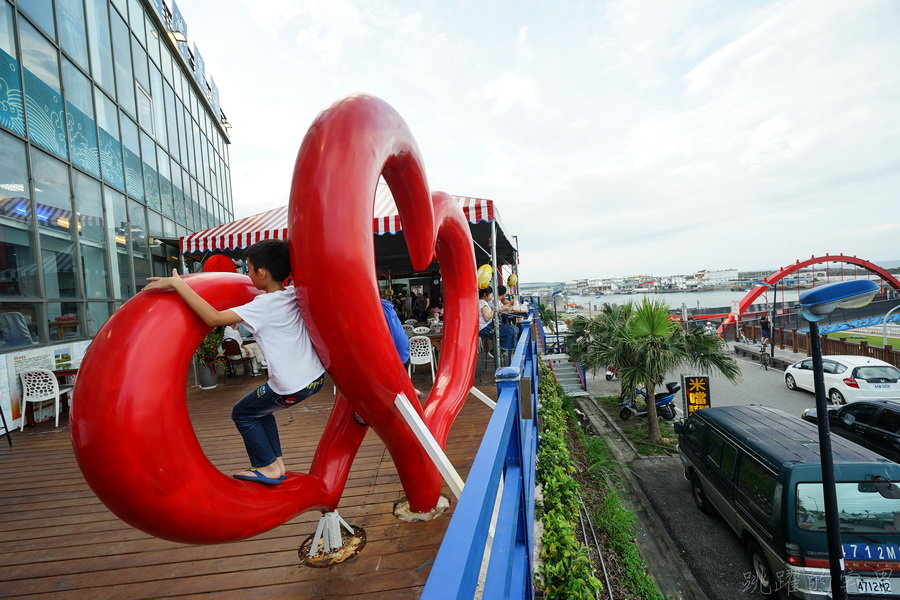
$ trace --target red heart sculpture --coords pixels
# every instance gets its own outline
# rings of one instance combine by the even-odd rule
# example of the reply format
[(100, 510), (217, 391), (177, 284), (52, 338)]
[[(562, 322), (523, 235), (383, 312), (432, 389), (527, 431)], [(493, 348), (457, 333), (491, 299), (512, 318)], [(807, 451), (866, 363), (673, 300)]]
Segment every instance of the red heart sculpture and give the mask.
[[(318, 352), (340, 391), (308, 474), (290, 474), (282, 486), (268, 487), (238, 481), (218, 471), (204, 456), (187, 413), (184, 384), (191, 355), (209, 329), (174, 293), (144, 291), (130, 300), (103, 325), (82, 362), (70, 418), (75, 455), (89, 485), (112, 512), (133, 526), (161, 538), (188, 543), (216, 543), (241, 539), (269, 530), (307, 510), (331, 511), (337, 507), (352, 461), (367, 430), (353, 422), (352, 411), (360, 412), (384, 441), (392, 455), (413, 510), (426, 511), (436, 506), (441, 484), (438, 472), (392, 403), (399, 392), (413, 399), (413, 388), (391, 342), (378, 297), (371, 226), (375, 185), (382, 172), (396, 198), (414, 265), (422, 269), (436, 256), (441, 264), (445, 293), (444, 349), (434, 388), (424, 411), (413, 401), (441, 446), (471, 387), (476, 354), (477, 318), (474, 252), (468, 225), (461, 210), (447, 194), (430, 196), (416, 145), (403, 120), (385, 103), (370, 96), (356, 96), (340, 101), (320, 115), (305, 138), (295, 168), (290, 207), (290, 244), (298, 299)], [(213, 273), (185, 277), (189, 285), (220, 311), (246, 303), (257, 293), (245, 275)], [(337, 300), (356, 297), (352, 311)]]

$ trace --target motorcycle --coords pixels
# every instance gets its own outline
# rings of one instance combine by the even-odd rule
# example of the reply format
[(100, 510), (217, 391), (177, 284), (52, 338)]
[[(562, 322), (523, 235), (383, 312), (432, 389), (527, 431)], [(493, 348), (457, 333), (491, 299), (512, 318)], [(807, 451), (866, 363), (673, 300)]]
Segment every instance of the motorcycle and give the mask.
[(619, 376), (615, 365), (611, 365), (607, 367), (605, 376), (606, 380), (609, 381)]
[[(667, 392), (659, 393), (655, 394), (654, 398), (658, 416), (666, 420), (674, 420), (677, 416), (677, 408), (674, 401), (675, 394), (682, 388), (678, 382), (670, 382), (665, 385)], [(633, 394), (623, 394), (618, 405), (621, 407), (619, 415), (622, 420), (627, 420), (632, 416), (643, 417), (647, 417), (647, 410), (646, 406), (639, 407), (636, 402), (638, 395), (642, 396), (646, 404), (647, 396), (646, 391), (639, 389)]]

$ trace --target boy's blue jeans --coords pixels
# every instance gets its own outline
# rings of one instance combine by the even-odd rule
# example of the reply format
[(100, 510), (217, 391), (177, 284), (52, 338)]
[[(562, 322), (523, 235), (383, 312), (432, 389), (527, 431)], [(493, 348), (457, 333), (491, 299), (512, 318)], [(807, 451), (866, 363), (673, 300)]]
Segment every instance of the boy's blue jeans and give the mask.
[(252, 467), (259, 468), (272, 464), (282, 453), (274, 412), (294, 405), (314, 394), (322, 388), (324, 380), (324, 374), (302, 390), (294, 394), (283, 396), (274, 392), (265, 384), (254, 390), (236, 403), (232, 411), (232, 418), (243, 439)]

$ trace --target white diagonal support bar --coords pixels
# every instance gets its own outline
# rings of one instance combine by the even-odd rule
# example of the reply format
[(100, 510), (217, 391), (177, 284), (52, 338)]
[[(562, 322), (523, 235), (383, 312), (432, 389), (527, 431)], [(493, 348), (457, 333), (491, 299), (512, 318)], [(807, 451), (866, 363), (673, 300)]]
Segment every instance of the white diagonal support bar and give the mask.
[(323, 542), (323, 553), (328, 554), (340, 548), (343, 544), (340, 527), (344, 526), (352, 536), (354, 532), (353, 528), (340, 517), (337, 511), (323, 513), (318, 523), (317, 528), (310, 546), (310, 557), (318, 553), (318, 545), (321, 538)]
[(419, 415), (413, 408), (408, 399), (402, 394), (398, 394), (395, 400), (395, 404), (438, 469), (456, 497), (459, 498), (465, 484)]
[(474, 386), (470, 389), (470, 393), (480, 400), (490, 408), (493, 410), (496, 408), (496, 402), (495, 402), (475, 387)]

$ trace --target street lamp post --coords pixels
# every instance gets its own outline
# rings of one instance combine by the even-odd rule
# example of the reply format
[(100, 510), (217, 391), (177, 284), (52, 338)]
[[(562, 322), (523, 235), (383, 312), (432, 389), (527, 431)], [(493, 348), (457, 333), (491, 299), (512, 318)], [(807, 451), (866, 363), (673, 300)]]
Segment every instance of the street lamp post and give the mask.
[(890, 310), (886, 313), (883, 319), (883, 344), (882, 346), (883, 348), (887, 346), (887, 329), (888, 317), (896, 310), (900, 309), (900, 304)]
[(825, 390), (822, 355), (818, 321), (838, 307), (845, 308), (858, 308), (871, 302), (879, 287), (873, 282), (866, 280), (852, 280), (825, 285), (800, 294), (798, 308), (800, 313), (810, 324), (810, 346), (812, 358), (822, 477), (827, 542), (831, 580), (831, 597), (835, 600), (847, 600), (842, 546), (828, 411)]
[(558, 349), (559, 347), (559, 333), (558, 328), (559, 318), (557, 310), (556, 298), (564, 292), (561, 290), (557, 290), (552, 293), (554, 310), (554, 328), (556, 337), (555, 340), (555, 348)]

